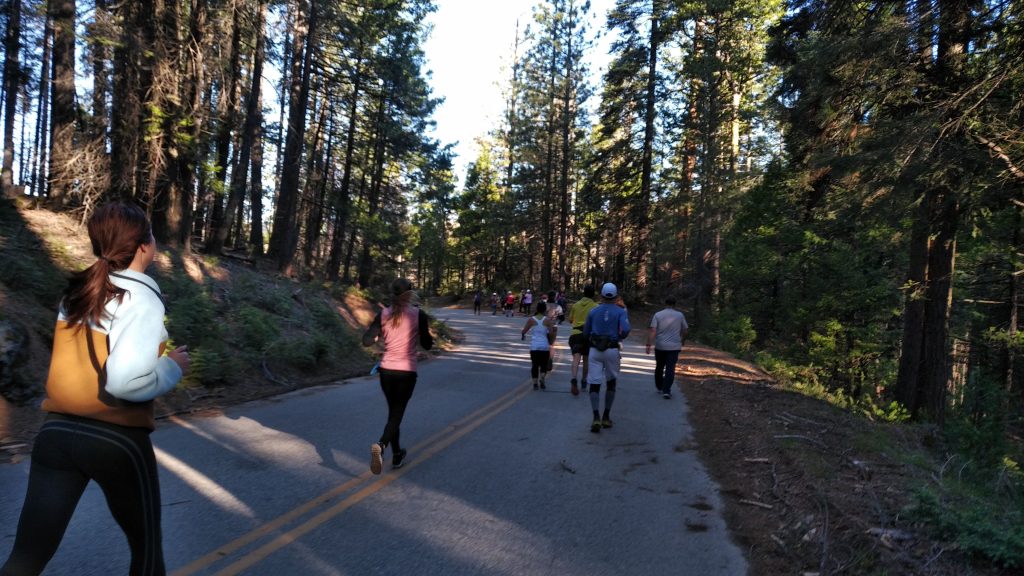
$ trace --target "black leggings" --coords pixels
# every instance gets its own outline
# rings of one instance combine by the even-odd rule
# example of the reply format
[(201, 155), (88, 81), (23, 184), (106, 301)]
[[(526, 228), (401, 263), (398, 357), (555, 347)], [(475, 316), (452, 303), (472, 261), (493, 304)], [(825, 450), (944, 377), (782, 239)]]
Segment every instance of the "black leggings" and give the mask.
[(156, 463), (148, 429), (125, 427), (85, 418), (52, 414), (42, 426), (34, 444), (28, 486), (11, 555), (0, 570), (2, 576), (36, 575), (43, 570), (56, 551), (79, 500), (90, 480), (95, 480), (103, 491), (111, 513), (127, 537), (131, 552), (130, 575), (165, 575), (162, 546), (160, 495)]
[(530, 350), (531, 364), (531, 378), (538, 378), (539, 373), (547, 373), (550, 356), (550, 350)]
[(397, 453), (401, 450), (400, 445), (400, 426), (408, 403), (413, 393), (417, 378), (417, 372), (379, 369), (380, 383), (388, 404), (388, 420), (379, 441), (386, 446), (390, 445), (393, 453)]

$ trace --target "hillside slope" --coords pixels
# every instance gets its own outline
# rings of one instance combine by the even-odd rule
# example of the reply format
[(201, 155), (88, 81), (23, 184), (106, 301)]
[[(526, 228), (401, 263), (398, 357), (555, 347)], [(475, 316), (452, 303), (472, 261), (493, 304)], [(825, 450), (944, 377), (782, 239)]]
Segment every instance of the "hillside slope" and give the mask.
[[(193, 372), (175, 392), (157, 400), (157, 415), (205, 410), (315, 384), (335, 382), (368, 371), (375, 361), (373, 354), (358, 343), (362, 331), (376, 313), (369, 294), (328, 285), (300, 283), (261, 268), (261, 263), (232, 258), (216, 258), (162, 248), (148, 272), (159, 282), (168, 303), (167, 328), (174, 345), (189, 344)], [(4, 348), (17, 349), (4, 364), (5, 381), (0, 381), (0, 456), (24, 454), (41, 417), (37, 405), (46, 373), (56, 307), (70, 271), (83, 268), (94, 261), (86, 231), (75, 215), (34, 208), (28, 203), (0, 199), (0, 321)]]

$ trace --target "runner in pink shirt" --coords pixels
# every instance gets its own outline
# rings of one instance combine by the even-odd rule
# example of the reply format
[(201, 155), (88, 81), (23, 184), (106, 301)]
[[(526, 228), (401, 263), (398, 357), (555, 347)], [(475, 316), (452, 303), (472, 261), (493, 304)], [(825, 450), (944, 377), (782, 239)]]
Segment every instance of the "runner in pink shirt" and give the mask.
[(371, 446), (371, 471), (375, 474), (380, 474), (383, 466), (383, 452), (390, 445), (392, 449), (392, 468), (401, 468), (408, 452), (400, 447), (400, 426), (408, 403), (413, 393), (417, 377), (417, 343), (426, 350), (432, 349), (433, 339), (429, 330), (429, 316), (418, 307), (418, 299), (409, 280), (399, 277), (392, 284), (392, 304), (379, 312), (363, 337), (363, 346), (369, 346), (379, 341), (383, 341), (384, 351), (379, 367), (380, 384), (388, 404), (388, 419), (379, 441)]

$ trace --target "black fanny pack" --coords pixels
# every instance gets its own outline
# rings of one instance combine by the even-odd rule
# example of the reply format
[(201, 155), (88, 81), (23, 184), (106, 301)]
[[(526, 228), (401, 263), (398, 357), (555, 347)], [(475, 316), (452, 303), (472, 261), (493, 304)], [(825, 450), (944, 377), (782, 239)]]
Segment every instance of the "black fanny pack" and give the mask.
[(617, 342), (613, 340), (610, 336), (604, 335), (597, 335), (595, 334), (590, 336), (590, 343), (591, 347), (599, 351), (606, 351), (608, 348), (617, 347)]

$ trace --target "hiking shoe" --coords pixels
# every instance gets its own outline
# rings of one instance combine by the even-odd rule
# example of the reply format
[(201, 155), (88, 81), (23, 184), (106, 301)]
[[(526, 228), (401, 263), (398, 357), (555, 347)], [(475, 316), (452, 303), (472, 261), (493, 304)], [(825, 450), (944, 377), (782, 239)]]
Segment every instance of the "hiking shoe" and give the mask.
[(373, 474), (381, 474), (383, 463), (382, 455), (384, 450), (384, 446), (380, 441), (371, 445), (371, 452), (370, 469)]
[(579, 395), (579, 390), (578, 386), (577, 381), (576, 379), (571, 379), (571, 393), (574, 397)]
[(672, 394), (669, 392), (664, 392), (662, 396), (665, 399), (670, 399), (672, 398)]
[(401, 468), (404, 464), (404, 461), (407, 454), (407, 450), (401, 449), (398, 453), (393, 454), (392, 463), (392, 468), (395, 469)]
[(599, 433), (601, 430), (602, 426), (602, 422), (599, 420), (594, 420), (591, 426), (590, 431), (593, 433)]
[(600, 423), (602, 428), (611, 428), (613, 427), (613, 423), (610, 419), (606, 417)]

